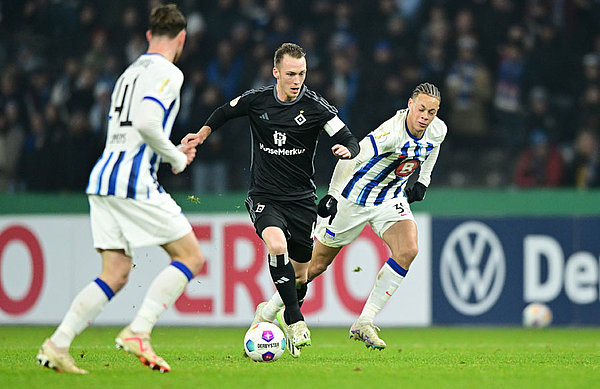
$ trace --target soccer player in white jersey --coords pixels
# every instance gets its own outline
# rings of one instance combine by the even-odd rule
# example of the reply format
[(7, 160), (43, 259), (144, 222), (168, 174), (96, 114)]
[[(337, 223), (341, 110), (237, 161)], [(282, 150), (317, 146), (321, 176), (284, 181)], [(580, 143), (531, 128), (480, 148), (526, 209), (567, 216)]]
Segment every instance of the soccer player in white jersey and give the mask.
[[(350, 336), (365, 343), (369, 347), (382, 350), (387, 345), (379, 337), (372, 321), (396, 290), (406, 275), (418, 251), (417, 240), (417, 227), (409, 203), (423, 200), (438, 156), (440, 146), (446, 136), (447, 128), (444, 122), (436, 116), (442, 99), (438, 88), (429, 83), (422, 83), (416, 87), (408, 101), (408, 108), (397, 111), (395, 115), (365, 137), (360, 143), (360, 152), (354, 159), (337, 161), (327, 194), (319, 201), (318, 212), (322, 218), (315, 230), (316, 241), (309, 264), (307, 277), (309, 281), (324, 272), (341, 249), (355, 240), (368, 222), (390, 248), (392, 255), (380, 270), (362, 313), (350, 329)], [(254, 321), (264, 321), (269, 312), (276, 311), (282, 302), (276, 292), (271, 299), (257, 308)], [(409, 178), (420, 167), (419, 177), (412, 188), (405, 188)]]
[(186, 20), (174, 4), (155, 7), (150, 16), (150, 27), (146, 34), (149, 45), (147, 52), (130, 65), (119, 78), (112, 94), (106, 145), (102, 155), (92, 170), (87, 188), (94, 246), (102, 258), (102, 273), (79, 292), (56, 331), (42, 345), (37, 356), (38, 363), (61, 372), (85, 374), (85, 370), (78, 367), (69, 353), (69, 348), (75, 336), (83, 331), (118, 291), (126, 284), (132, 265), (133, 248), (159, 244), (171, 258), (172, 262), (154, 279), (133, 321), (120, 332), (115, 339), (117, 346), (134, 355), (152, 369), (167, 373), (171, 369), (168, 363), (154, 353), (150, 343), (150, 334), (158, 318), (181, 294), (187, 284), (204, 266), (204, 258), (190, 224), (181, 212), (180, 208), (158, 183), (156, 174), (161, 160), (169, 162), (174, 173), (180, 173), (191, 163), (195, 155), (195, 143), (176, 146), (168, 140), (179, 105), (183, 74), (174, 64), (181, 55), (186, 36)]

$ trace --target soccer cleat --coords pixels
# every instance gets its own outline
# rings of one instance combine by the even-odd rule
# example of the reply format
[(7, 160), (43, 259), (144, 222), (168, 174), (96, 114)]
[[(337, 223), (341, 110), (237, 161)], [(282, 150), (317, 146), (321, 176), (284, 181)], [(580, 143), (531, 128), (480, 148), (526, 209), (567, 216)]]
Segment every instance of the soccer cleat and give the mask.
[(250, 328), (254, 326), (260, 322), (273, 322), (271, 321), (266, 319), (262, 314), (263, 309), (267, 304), (267, 302), (262, 302), (257, 305), (254, 317), (252, 322)]
[(285, 322), (284, 315), (284, 308), (277, 312), (277, 319), (283, 330), (286, 340), (286, 347), (293, 358), (299, 358), (301, 351), (299, 350), (303, 347), (311, 345), (310, 332), (303, 320), (289, 325)]
[(386, 343), (378, 336), (377, 331), (380, 331), (380, 329), (371, 323), (359, 323), (357, 320), (352, 326), (349, 332), (350, 338), (361, 341), (365, 344), (367, 348), (382, 350), (386, 347)]
[(122, 349), (128, 353), (135, 355), (143, 364), (149, 367), (153, 370), (157, 370), (162, 373), (171, 371), (170, 365), (160, 357), (156, 355), (152, 349), (150, 342), (150, 333), (136, 333), (130, 330), (129, 325), (120, 332), (115, 340), (117, 349)]
[(46, 339), (39, 350), (36, 358), (39, 365), (53, 369), (58, 372), (63, 373), (87, 374), (87, 371), (76, 366), (74, 360), (68, 351), (68, 348), (58, 348), (50, 339)]
[[(262, 302), (257, 305), (254, 317), (252, 322), (249, 328), (253, 327), (260, 322), (271, 322), (262, 315), (263, 308), (267, 305), (267, 302)], [(249, 357), (246, 353), (245, 348), (243, 351), (243, 356), (245, 357)]]

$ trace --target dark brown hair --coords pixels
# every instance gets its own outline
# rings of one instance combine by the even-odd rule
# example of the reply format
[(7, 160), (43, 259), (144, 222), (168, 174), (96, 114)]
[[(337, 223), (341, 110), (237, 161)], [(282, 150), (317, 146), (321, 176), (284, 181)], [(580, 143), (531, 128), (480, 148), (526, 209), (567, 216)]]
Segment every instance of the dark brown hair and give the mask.
[(175, 4), (156, 6), (152, 11), (150, 16), (149, 27), (152, 35), (162, 36), (166, 36), (170, 38), (175, 38), (180, 32), (186, 28), (187, 24), (186, 20), (182, 13), (177, 8)]
[(296, 44), (292, 43), (284, 43), (275, 51), (274, 58), (274, 66), (277, 67), (281, 61), (284, 55), (288, 55), (294, 58), (299, 59), (305, 57), (305, 52), (303, 48)]
[(420, 94), (423, 93), (439, 99), (441, 103), (441, 95), (439, 89), (434, 85), (430, 83), (425, 82), (420, 84), (416, 87), (412, 93), (411, 97), (414, 99), (415, 98)]

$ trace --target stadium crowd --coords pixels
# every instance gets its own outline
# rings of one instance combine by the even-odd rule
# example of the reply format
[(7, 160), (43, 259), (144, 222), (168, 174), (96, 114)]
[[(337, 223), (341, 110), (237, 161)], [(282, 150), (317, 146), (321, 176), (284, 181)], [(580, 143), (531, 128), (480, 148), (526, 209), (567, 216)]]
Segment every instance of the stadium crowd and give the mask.
[[(215, 108), (248, 89), (274, 83), (272, 51), (283, 42), (296, 42), (307, 50), (307, 85), (337, 107), (341, 118), (359, 139), (405, 105), (413, 86), (423, 81), (433, 82), (443, 93), (439, 117), (448, 123), (449, 133), (432, 179), (436, 186), (463, 187), (600, 187), (600, 0), (466, 0), (462, 1), (416, 0), (331, 1), (237, 0), (198, 1), (184, 0), (176, 2), (188, 19), (186, 48), (178, 64), (185, 74), (180, 112), (171, 138), (176, 143), (188, 132), (197, 131)], [(0, 2), (0, 192), (41, 191), (84, 191), (90, 170), (103, 148), (111, 89), (122, 70), (148, 48), (144, 38), (149, 10), (160, 2), (155, 0), (25, 0)], [(199, 148), (197, 158), (185, 174), (173, 176), (168, 169), (161, 169), (160, 180), (170, 191), (184, 190), (199, 193), (220, 193), (247, 188), (250, 159), (248, 123), (244, 120), (235, 120), (214, 134)], [(329, 153), (328, 137), (323, 136), (317, 154), (316, 185), (327, 186), (335, 161)]]

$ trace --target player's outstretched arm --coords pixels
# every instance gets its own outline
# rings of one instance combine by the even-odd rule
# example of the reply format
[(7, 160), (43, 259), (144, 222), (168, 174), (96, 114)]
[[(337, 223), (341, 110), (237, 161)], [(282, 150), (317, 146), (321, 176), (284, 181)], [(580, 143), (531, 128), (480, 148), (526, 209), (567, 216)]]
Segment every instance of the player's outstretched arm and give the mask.
[(145, 143), (149, 145), (152, 150), (158, 154), (167, 162), (172, 166), (173, 171), (178, 173), (183, 171), (188, 164), (186, 154), (172, 143), (163, 131), (162, 122), (164, 117), (164, 113), (154, 101), (149, 99), (145, 99), (140, 103), (140, 107), (133, 118), (134, 126), (139, 132)]
[(349, 159), (353, 158), (358, 155), (360, 151), (360, 147), (358, 141), (346, 126), (344, 126), (332, 136), (332, 138), (336, 144), (331, 149), (333, 153), (337, 158), (342, 159)]
[(190, 133), (185, 136), (181, 141), (181, 145), (193, 145), (194, 147), (200, 144), (202, 144), (211, 133), (212, 131), (210, 127), (205, 125), (196, 133)]

